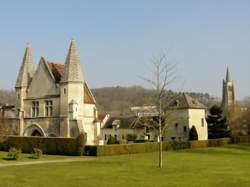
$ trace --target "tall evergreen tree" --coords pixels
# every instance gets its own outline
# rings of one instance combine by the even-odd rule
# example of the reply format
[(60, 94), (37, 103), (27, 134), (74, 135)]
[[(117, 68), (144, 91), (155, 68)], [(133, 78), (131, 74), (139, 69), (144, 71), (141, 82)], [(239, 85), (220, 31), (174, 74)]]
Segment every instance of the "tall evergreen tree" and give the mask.
[(228, 126), (226, 117), (223, 114), (223, 113), (222, 109), (218, 106), (215, 105), (210, 108), (208, 118), (207, 116), (208, 130), (208, 138), (211, 139), (221, 138), (228, 137), (230, 133), (229, 127)]

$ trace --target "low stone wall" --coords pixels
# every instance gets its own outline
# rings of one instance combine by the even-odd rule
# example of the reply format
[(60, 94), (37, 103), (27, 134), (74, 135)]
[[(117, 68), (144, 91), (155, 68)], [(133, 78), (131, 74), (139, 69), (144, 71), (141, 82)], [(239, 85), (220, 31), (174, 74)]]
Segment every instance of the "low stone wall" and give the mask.
[(5, 137), (1, 138), (2, 140), (0, 143), (0, 150), (3, 151), (8, 151), (10, 147), (13, 147), (21, 149), (23, 153), (32, 153), (34, 148), (38, 148), (42, 150), (44, 154), (59, 155), (78, 155), (79, 149), (79, 142), (74, 138), (59, 138), (39, 137), (26, 137), (14, 136), (10, 136), (5, 138)]

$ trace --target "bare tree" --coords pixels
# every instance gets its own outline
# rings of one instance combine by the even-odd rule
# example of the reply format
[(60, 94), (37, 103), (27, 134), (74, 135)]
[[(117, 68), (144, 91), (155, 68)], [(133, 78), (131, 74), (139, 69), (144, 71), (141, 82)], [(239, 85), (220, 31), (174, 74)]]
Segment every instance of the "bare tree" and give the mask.
[(171, 113), (166, 110), (176, 95), (172, 95), (168, 94), (168, 90), (169, 84), (173, 83), (176, 79), (176, 64), (174, 64), (168, 63), (168, 60), (165, 54), (163, 54), (156, 58), (152, 59), (153, 71), (153, 76), (152, 78), (140, 77), (142, 79), (146, 82), (150, 84), (155, 91), (155, 96), (154, 105), (156, 106), (157, 110), (157, 119), (153, 118), (143, 117), (138, 117), (141, 122), (140, 124), (144, 124), (147, 128), (150, 128), (154, 130), (158, 134), (159, 152), (159, 168), (163, 168), (163, 153), (162, 155), (163, 150), (162, 146), (163, 136), (166, 130), (168, 125), (172, 119)]

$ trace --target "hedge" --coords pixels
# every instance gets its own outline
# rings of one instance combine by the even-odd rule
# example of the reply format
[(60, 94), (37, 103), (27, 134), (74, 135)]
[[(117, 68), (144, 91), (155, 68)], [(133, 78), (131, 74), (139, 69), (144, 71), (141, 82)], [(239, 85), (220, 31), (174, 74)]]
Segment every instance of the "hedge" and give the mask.
[(191, 149), (200, 148), (212, 147), (223, 146), (227, 144), (231, 143), (231, 139), (229, 138), (223, 138), (219, 139), (211, 139), (207, 140), (195, 141), (190, 141), (190, 147)]
[(9, 136), (11, 137), (4, 138), (2, 142), (0, 142), (0, 150), (3, 151), (7, 151), (12, 147), (14, 147), (22, 150), (23, 153), (32, 153), (34, 148), (38, 148), (42, 150), (44, 154), (61, 155), (78, 155), (79, 153), (79, 145), (78, 139), (72, 138), (64, 138), (36, 137), (27, 137)]
[[(154, 152), (158, 151), (159, 144), (156, 142), (139, 143), (129, 144), (117, 144), (113, 145), (93, 146), (84, 146), (82, 142), (78, 141), (84, 141), (84, 138), (59, 138), (37, 137), (26, 137), (10, 136), (2, 141), (0, 144), (0, 150), (4, 151), (8, 151), (12, 147), (20, 149), (25, 153), (32, 153), (34, 148), (38, 148), (42, 150), (44, 154), (63, 155), (78, 155), (83, 152), (80, 150), (84, 149), (84, 154), (91, 156), (104, 156), (113, 155), (128, 154), (141, 153)], [(215, 146), (222, 146), (231, 143), (231, 138), (223, 138), (221, 139), (215, 139), (200, 141), (178, 142), (173, 141), (167, 142), (163, 142), (163, 151), (174, 150), (190, 149), (210, 147)], [(235, 138), (233, 142), (242, 143), (249, 143), (250, 137), (239, 137)]]
[[(85, 146), (85, 151), (86, 155), (93, 156), (109, 156), (113, 155), (130, 154), (141, 153), (154, 152), (158, 151), (158, 146), (160, 145), (156, 142), (147, 142), (149, 143), (144, 143), (124, 144), (107, 145), (99, 146)], [(175, 141), (169, 142), (163, 142), (163, 151), (174, 150), (192, 149), (209, 147), (222, 146), (230, 143), (231, 142), (230, 138), (224, 138), (220, 139), (217, 139), (200, 141), (180, 142), (173, 142)]]
[(233, 137), (232, 139), (234, 144), (235, 143), (250, 143), (250, 136), (236, 136), (238, 137)]
[[(93, 156), (102, 156), (115, 155), (128, 154), (143, 153), (154, 152), (158, 151), (159, 145), (157, 142), (146, 142), (148, 143), (144, 143), (124, 144), (105, 145), (101, 146), (85, 146), (85, 151), (86, 155)], [(175, 150), (186, 149), (190, 147), (190, 146), (189, 142), (163, 142), (163, 149), (164, 151), (171, 150)]]

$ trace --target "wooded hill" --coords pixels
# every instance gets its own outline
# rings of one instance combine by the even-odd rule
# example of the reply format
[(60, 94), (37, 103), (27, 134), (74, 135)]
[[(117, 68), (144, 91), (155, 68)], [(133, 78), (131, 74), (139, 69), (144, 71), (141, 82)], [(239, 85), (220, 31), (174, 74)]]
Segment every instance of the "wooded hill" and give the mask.
[[(115, 86), (117, 87), (112, 87), (96, 88), (92, 89), (93, 95), (94, 95), (98, 105), (99, 111), (106, 112), (117, 112), (121, 114), (124, 114), (128, 112), (130, 107), (135, 106), (149, 105), (153, 103), (154, 98), (155, 94), (154, 90), (147, 89), (139, 86), (135, 86), (127, 87)], [(6, 90), (0, 89), (0, 104), (5, 104), (7, 103), (11, 105), (15, 105), (16, 101), (15, 96), (15, 92), (13, 91)], [(193, 97), (197, 99), (204, 104), (209, 107), (214, 104), (218, 103), (218, 100), (212, 97), (206, 93), (188, 93)], [(170, 91), (167, 94), (173, 96), (179, 93), (177, 93)]]

